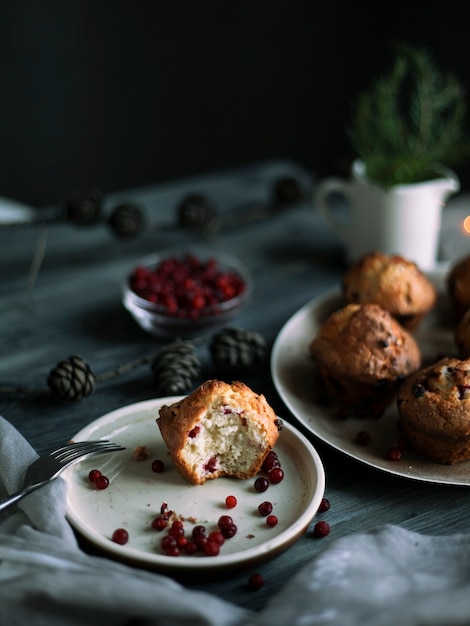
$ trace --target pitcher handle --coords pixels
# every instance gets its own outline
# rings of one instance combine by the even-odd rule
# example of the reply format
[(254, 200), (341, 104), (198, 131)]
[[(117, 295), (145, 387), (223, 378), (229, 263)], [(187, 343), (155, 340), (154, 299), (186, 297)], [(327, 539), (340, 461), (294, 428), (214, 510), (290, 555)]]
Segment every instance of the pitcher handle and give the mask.
[(343, 179), (335, 177), (330, 177), (320, 182), (314, 192), (314, 207), (317, 208), (325, 221), (343, 240), (346, 235), (346, 227), (345, 223), (338, 219), (333, 210), (332, 201), (334, 195), (338, 195), (344, 198), (346, 204), (348, 204), (350, 193), (350, 183)]

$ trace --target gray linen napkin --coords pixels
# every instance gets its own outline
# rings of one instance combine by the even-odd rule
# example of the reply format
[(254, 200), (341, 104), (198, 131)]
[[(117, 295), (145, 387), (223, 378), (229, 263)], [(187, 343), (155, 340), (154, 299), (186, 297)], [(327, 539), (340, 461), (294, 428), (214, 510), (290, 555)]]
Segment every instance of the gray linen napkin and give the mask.
[[(470, 535), (424, 536), (391, 525), (328, 542), (322, 553), (305, 567), (270, 602), (261, 613), (250, 612), (209, 594), (189, 590), (167, 577), (137, 569), (103, 558), (86, 555), (77, 546), (74, 535), (65, 519), (65, 481), (58, 479), (0, 516), (0, 624), (11, 626), (125, 626), (294, 626), (468, 626), (470, 622)], [(0, 415), (0, 498), (18, 489), (27, 465), (38, 456), (19, 433)]]

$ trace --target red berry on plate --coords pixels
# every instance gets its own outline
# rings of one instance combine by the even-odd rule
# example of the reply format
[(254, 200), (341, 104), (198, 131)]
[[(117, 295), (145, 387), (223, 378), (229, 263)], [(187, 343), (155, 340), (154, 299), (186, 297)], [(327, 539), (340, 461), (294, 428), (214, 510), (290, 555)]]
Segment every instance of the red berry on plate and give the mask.
[(117, 528), (113, 533), (112, 537), (112, 541), (118, 544), (123, 545), (127, 543), (129, 539), (128, 531), (126, 529), (122, 528)]
[(264, 517), (270, 515), (273, 509), (273, 507), (272, 503), (268, 501), (264, 501), (258, 506), (258, 510), (260, 514)]
[(100, 476), (101, 476), (101, 471), (97, 469), (93, 469), (89, 472), (88, 476), (90, 481), (94, 483), (95, 482), (97, 477)]
[(161, 473), (164, 471), (165, 467), (163, 460), (157, 459), (152, 462), (152, 471), (156, 473)]
[(267, 519), (266, 517), (266, 522), (267, 526), (272, 527), (276, 526), (278, 522), (278, 519), (276, 515), (268, 515)]
[(96, 477), (94, 483), (97, 489), (103, 490), (107, 488), (109, 485), (109, 479), (105, 476), (101, 474), (100, 475)]
[(393, 446), (388, 449), (387, 454), (387, 459), (395, 462), (400, 460), (402, 456), (402, 450), (397, 446)]
[(230, 495), (226, 497), (225, 502), (227, 508), (235, 508), (237, 504), (237, 499), (234, 495)]

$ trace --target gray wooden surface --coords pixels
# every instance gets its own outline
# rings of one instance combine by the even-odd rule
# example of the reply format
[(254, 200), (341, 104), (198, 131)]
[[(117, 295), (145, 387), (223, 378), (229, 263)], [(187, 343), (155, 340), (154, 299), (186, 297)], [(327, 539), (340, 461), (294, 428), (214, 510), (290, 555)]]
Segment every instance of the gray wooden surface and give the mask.
[[(153, 224), (159, 227), (132, 241), (119, 241), (105, 225), (87, 229), (65, 224), (39, 228), (1, 229), (0, 239), (0, 386), (24, 386), (30, 389), (45, 389), (48, 372), (57, 362), (73, 354), (82, 354), (98, 375), (154, 351), (161, 344), (139, 328), (121, 304), (121, 284), (124, 276), (143, 255), (189, 245), (194, 250), (222, 250), (243, 258), (253, 274), (256, 286), (252, 302), (236, 321), (237, 326), (262, 331), (270, 346), (286, 320), (307, 301), (338, 284), (343, 268), (340, 245), (312, 208), (310, 194), (313, 183), (308, 175), (292, 163), (280, 161), (250, 166), (239, 170), (141, 189), (128, 190), (105, 199), (108, 208), (125, 199), (144, 204)], [(257, 568), (267, 580), (263, 588), (257, 592), (247, 591), (248, 570), (219, 581), (192, 581), (189, 586), (210, 591), (246, 607), (259, 608), (308, 561), (335, 538), (389, 523), (428, 534), (463, 532), (470, 529), (470, 511), (467, 488), (427, 484), (391, 476), (353, 461), (306, 433), (320, 454), (326, 470), (326, 495), (332, 504), (329, 512), (321, 516), (332, 525), (328, 538), (314, 539), (310, 528), (306, 535), (286, 552)], [(0, 412), (41, 452), (66, 441), (82, 427), (113, 409), (156, 396), (148, 365), (100, 385), (92, 396), (77, 403), (57, 403), (45, 397), (26, 394), (0, 396)], [(250, 205), (269, 201), (273, 182), (282, 175), (296, 175), (306, 193), (306, 201), (259, 222), (229, 229), (209, 243), (196, 234), (167, 227), (175, 223), (175, 206), (188, 191), (204, 191), (222, 212), (237, 212)], [(278, 414), (300, 427), (284, 406), (273, 385), (268, 359), (254, 371), (247, 371), (242, 380), (256, 391), (264, 393)], [(200, 353), (204, 368), (202, 379), (222, 376), (211, 363), (203, 346)], [(44, 244), (44, 257), (34, 282), (30, 280), (32, 262)]]

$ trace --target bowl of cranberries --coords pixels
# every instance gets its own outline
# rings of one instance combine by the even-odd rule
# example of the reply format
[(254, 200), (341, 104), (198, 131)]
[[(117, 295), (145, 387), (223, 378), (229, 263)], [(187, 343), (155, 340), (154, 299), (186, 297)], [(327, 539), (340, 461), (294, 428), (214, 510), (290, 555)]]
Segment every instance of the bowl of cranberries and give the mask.
[(181, 337), (190, 337), (206, 330), (217, 328), (227, 324), (239, 313), (249, 300), (252, 290), (252, 280), (248, 269), (238, 259), (221, 253), (204, 255), (189, 252), (155, 255), (145, 258), (134, 267), (125, 280), (123, 294), (123, 304), (142, 328), (156, 336), (169, 335)]

